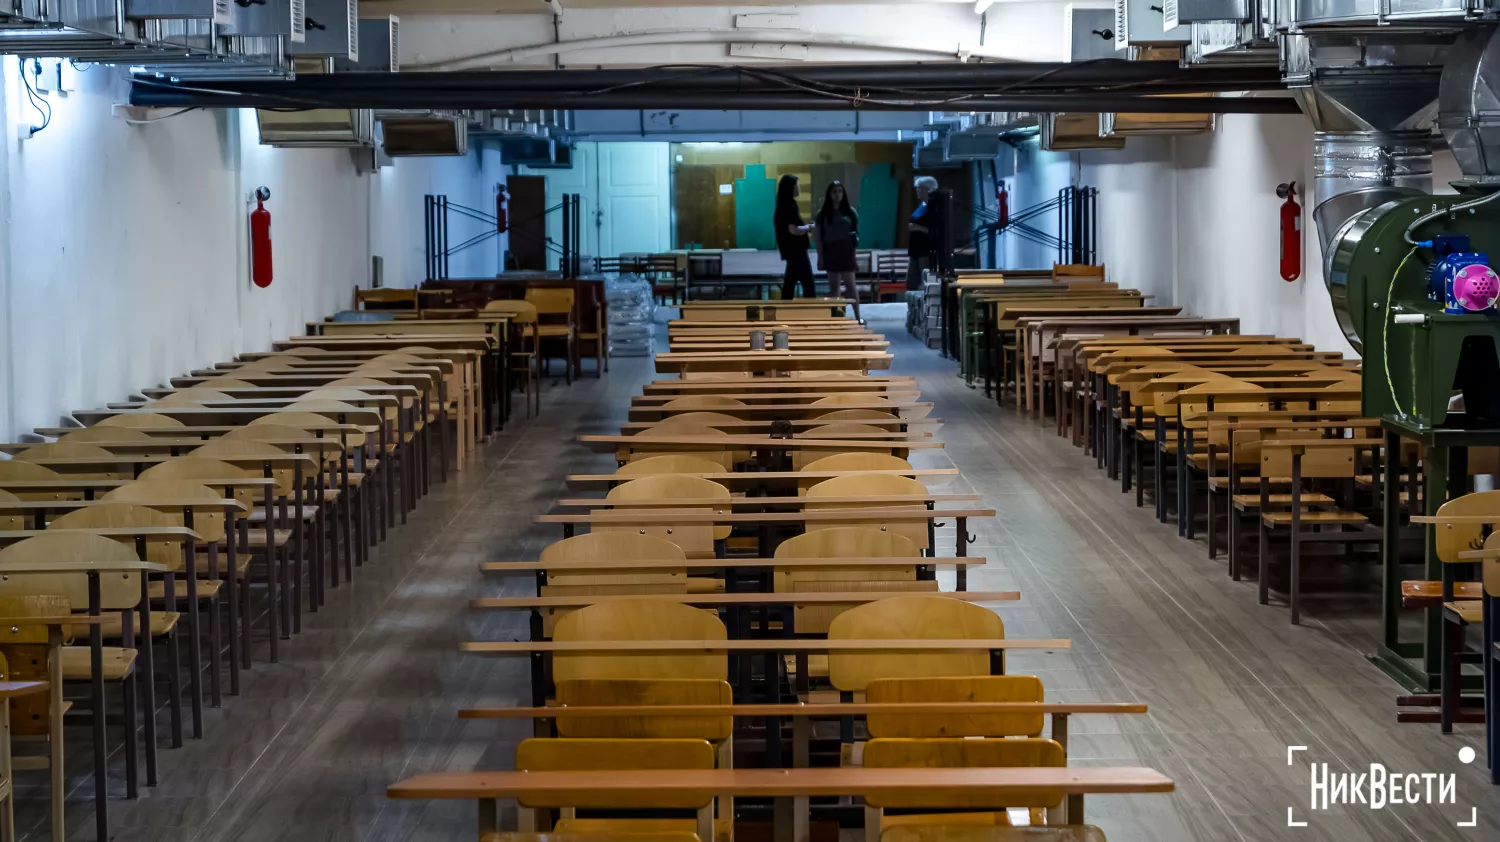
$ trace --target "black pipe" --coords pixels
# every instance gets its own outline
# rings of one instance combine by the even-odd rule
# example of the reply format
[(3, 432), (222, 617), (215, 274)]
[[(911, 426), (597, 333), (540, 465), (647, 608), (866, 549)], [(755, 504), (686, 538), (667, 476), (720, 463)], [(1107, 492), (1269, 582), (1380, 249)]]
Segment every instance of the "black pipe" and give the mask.
[(270, 90), (234, 91), (138, 82), (131, 91), (131, 105), (147, 107), (190, 107), (452, 109), (520, 109), (551, 108), (572, 109), (807, 110), (921, 111), (936, 110), (1149, 113), (1220, 113), (1287, 114), (1300, 113), (1296, 101), (1285, 97), (1144, 97), (1101, 92), (1054, 94), (1009, 94), (991, 99), (958, 92), (949, 97), (940, 92), (919, 98), (853, 100), (798, 92), (740, 94), (628, 90), (596, 95), (572, 95), (496, 90), (454, 90), (443, 87), (442, 74), (419, 74), (432, 77), (429, 89), (371, 89), (323, 87), (313, 93), (301, 81), (282, 83)]

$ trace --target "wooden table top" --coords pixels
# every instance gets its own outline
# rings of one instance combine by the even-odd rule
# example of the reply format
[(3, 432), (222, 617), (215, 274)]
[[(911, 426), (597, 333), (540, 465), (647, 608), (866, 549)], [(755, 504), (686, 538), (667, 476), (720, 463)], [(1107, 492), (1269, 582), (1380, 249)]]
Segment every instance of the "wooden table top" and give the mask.
[(901, 418), (923, 418), (930, 414), (935, 406), (930, 402), (895, 404), (887, 402), (870, 401), (833, 405), (818, 405), (797, 403), (754, 404), (732, 407), (674, 407), (643, 405), (632, 405), (628, 411), (630, 419), (651, 420), (661, 417), (691, 412), (712, 411), (739, 417), (756, 416), (768, 416), (774, 420), (811, 417), (816, 418), (834, 411), (856, 409), (867, 409), (896, 413)]
[(548, 561), (507, 561), (483, 563), (478, 567), (483, 572), (557, 573), (582, 572), (618, 569), (706, 569), (752, 567), (805, 567), (828, 568), (836, 567), (933, 566), (975, 567), (987, 564), (985, 557), (913, 557), (860, 557), (826, 558), (789, 557), (784, 558), (666, 559), (603, 559)]
[(95, 499), (87, 501), (78, 500), (28, 501), (0, 501), (0, 513), (11, 512), (50, 511), (56, 510), (89, 508), (105, 505), (115, 505), (126, 504), (155, 509), (161, 508), (207, 510), (221, 510), (228, 508), (243, 512), (248, 509), (246, 505), (232, 498), (218, 499), (192, 498), (161, 498), (148, 501)]
[[(229, 432), (240, 429), (242, 425), (211, 425), (195, 426), (183, 425), (179, 426), (147, 427), (131, 427), (130, 430), (152, 436), (169, 437), (195, 436), (205, 442)], [(299, 422), (296, 428), (312, 433), (354, 434), (377, 432), (380, 425), (339, 424), (331, 421), (325, 424), (310, 425)], [(54, 438), (58, 438), (86, 428), (82, 427), (46, 427), (34, 430), (37, 434)], [(337, 445), (337, 440), (329, 437), (325, 440)]]
[(1262, 398), (1269, 401), (1295, 399), (1343, 400), (1360, 398), (1361, 387), (1329, 386), (1311, 386), (1302, 388), (1282, 387), (1256, 389), (1245, 386), (1236, 387), (1214, 383), (1208, 383), (1182, 390), (1165, 399), (1165, 403), (1173, 405), (1188, 403), (1199, 403), (1210, 396), (1216, 399), (1253, 398)]
[(0, 542), (16, 542), (43, 535), (70, 534), (87, 534), (115, 538), (140, 538), (179, 541), (191, 538), (196, 541), (202, 541), (202, 536), (192, 530), (182, 526), (122, 526), (118, 527), (73, 528), (54, 528), (39, 530), (30, 529), (14, 530), (0, 530)]
[[(785, 423), (795, 428), (804, 428), (808, 429), (832, 423), (846, 423), (814, 419), (800, 419), (778, 422), (767, 420), (714, 420), (712, 424), (706, 425), (725, 431), (744, 429), (749, 430), (770, 430), (775, 423)], [(921, 427), (923, 435), (930, 434), (932, 428), (942, 427), (943, 420), (936, 418), (910, 419), (881, 419), (851, 421), (847, 423), (855, 423), (883, 429), (904, 426), (910, 428)], [(644, 430), (655, 428), (661, 422), (627, 422), (621, 426), (622, 433), (632, 435)]]
[(608, 795), (612, 801), (628, 794), (661, 799), (723, 795), (742, 797), (813, 797), (872, 794), (907, 795), (928, 794), (1005, 797), (1062, 794), (1121, 794), (1173, 792), (1173, 780), (1147, 767), (888, 768), (840, 767), (832, 768), (668, 770), (550, 771), (464, 772), (424, 773), (389, 786), (386, 796), (399, 799), (489, 799), (528, 797), (587, 802), (591, 796)]
[[(714, 397), (732, 399), (754, 407), (759, 402), (767, 403), (806, 404), (828, 397), (847, 397), (851, 395), (892, 408), (917, 404), (920, 390), (913, 386), (888, 388), (877, 391), (824, 389), (798, 391), (782, 390), (761, 392), (711, 391), (705, 393)], [(632, 406), (661, 406), (669, 402), (680, 399), (681, 395), (667, 394), (643, 394), (631, 396)], [(710, 406), (700, 406), (693, 409), (701, 411), (732, 411), (739, 408), (735, 406), (716, 407)], [(837, 404), (825, 404), (826, 411), (834, 411), (842, 406)]]
[(348, 423), (347, 419), (360, 419), (365, 423), (377, 426), (384, 422), (379, 410), (358, 408), (339, 411), (282, 407), (175, 407), (152, 406), (138, 409), (85, 409), (72, 412), (73, 417), (89, 426), (105, 418), (123, 414), (153, 413), (188, 421), (231, 421), (239, 419), (252, 419), (278, 413), (307, 412), (328, 417), (332, 420), (345, 419), (342, 423)]
[(790, 718), (831, 718), (877, 714), (978, 715), (1011, 714), (1021, 715), (1050, 714), (1076, 715), (1083, 714), (1123, 715), (1148, 713), (1146, 703), (951, 702), (896, 702), (800, 703), (749, 704), (654, 705), (511, 707), (461, 709), (457, 714), (459, 719), (548, 719), (563, 716), (582, 718), (613, 718), (622, 716), (681, 717), (727, 716), (751, 718), (773, 717)]
[[(504, 610), (587, 607), (594, 604), (635, 600), (647, 600), (699, 606), (757, 606), (854, 605), (870, 603), (897, 596), (910, 596), (910, 592), (859, 591), (855, 592), (745, 592), (698, 594), (676, 593), (593, 595), (582, 594), (558, 596), (520, 597), (491, 597), (470, 599), (470, 608), (480, 610)], [(964, 591), (960, 592), (922, 592), (923, 596), (952, 599), (965, 602), (1018, 601), (1022, 595), (1017, 591)]]
[(745, 435), (709, 436), (705, 435), (653, 434), (648, 431), (635, 435), (583, 435), (578, 440), (596, 452), (614, 452), (620, 445), (636, 449), (647, 446), (723, 449), (741, 448), (761, 450), (785, 450), (828, 449), (840, 451), (884, 449), (942, 449), (945, 443), (931, 440), (896, 440), (775, 438)]
[[(678, 475), (701, 477), (730, 486), (757, 486), (762, 485), (821, 481), (854, 473), (869, 474), (886, 474), (916, 478), (933, 477), (953, 477), (961, 474), (957, 468), (914, 468), (910, 469), (867, 471), (809, 471), (688, 473)], [(579, 488), (625, 482), (640, 477), (615, 474), (577, 474), (567, 476), (566, 481), (570, 486)]]
[(364, 335), (336, 336), (305, 336), (279, 340), (271, 344), (274, 350), (282, 350), (297, 347), (318, 347), (336, 349), (397, 349), (408, 346), (425, 346), (447, 351), (467, 350), (472, 351), (482, 351), (494, 348), (496, 344), (493, 337), (485, 335), (463, 334), (432, 334), (423, 333), (406, 336)]
[[(162, 438), (108, 441), (104, 440), (92, 440), (85, 442), (91, 446), (113, 451), (162, 451), (169, 452), (179, 449), (195, 449), (209, 444), (212, 440), (203, 438)], [(344, 448), (336, 440), (329, 438), (287, 438), (255, 439), (255, 441), (275, 446), (301, 447), (323, 451), (340, 451)], [(0, 443), (0, 452), (19, 453), (38, 444), (34, 443)]]
[(1065, 650), (1071, 648), (1071, 641), (1064, 639), (983, 638), (953, 639), (918, 638), (898, 639), (759, 638), (730, 640), (685, 640), (515, 641), (482, 641), (461, 643), (461, 651), (491, 655), (529, 655), (535, 653), (658, 653), (763, 652), (786, 653), (894, 652), (984, 652), (1007, 649), (1022, 650)]
[(647, 500), (613, 500), (606, 498), (568, 498), (557, 500), (553, 505), (564, 508), (598, 507), (619, 509), (700, 506), (736, 508), (749, 508), (771, 506), (804, 506), (810, 504), (888, 504), (971, 501), (981, 500), (982, 495), (975, 493), (955, 493), (943, 494), (918, 494), (852, 496), (832, 497), (784, 496), (721, 498), (667, 498)]
[(994, 509), (928, 509), (912, 506), (903, 508), (856, 508), (795, 512), (745, 512), (735, 513), (700, 511), (670, 513), (613, 511), (577, 514), (545, 514), (532, 516), (535, 523), (657, 525), (800, 523), (858, 523), (876, 520), (933, 520), (941, 518), (975, 518), (996, 516)]

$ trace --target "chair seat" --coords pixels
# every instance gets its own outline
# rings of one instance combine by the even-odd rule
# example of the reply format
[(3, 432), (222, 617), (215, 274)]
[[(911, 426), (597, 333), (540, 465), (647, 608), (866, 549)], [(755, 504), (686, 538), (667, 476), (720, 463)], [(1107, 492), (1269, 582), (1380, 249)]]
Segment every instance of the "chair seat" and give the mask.
[(539, 329), (539, 336), (545, 338), (566, 337), (572, 335), (573, 332), (571, 327), (566, 325), (542, 325)]
[[(1433, 607), (1443, 600), (1443, 582), (1434, 580), (1408, 580), (1401, 583), (1402, 602), (1405, 607)], [(1474, 600), (1481, 599), (1483, 595), (1482, 582), (1460, 582), (1454, 584), (1454, 596), (1461, 600)]]
[[(1259, 508), (1261, 501), (1260, 494), (1243, 494), (1233, 496), (1233, 504), (1236, 509), (1243, 510)], [(1308, 505), (1332, 505), (1334, 501), (1322, 493), (1308, 493), (1300, 495), (1301, 504)], [(1287, 493), (1267, 494), (1268, 505), (1277, 506), (1289, 506), (1292, 501), (1292, 495)]]
[(1444, 604), (1445, 613), (1455, 615), (1465, 624), (1475, 624), (1483, 621), (1483, 602), (1479, 600), (1470, 600), (1468, 601), (1449, 602)]
[[(87, 680), (92, 678), (90, 646), (64, 646), (61, 651), (62, 655), (63, 676), (65, 680)], [(137, 655), (137, 650), (120, 647), (107, 647), (102, 647), (104, 679), (109, 680), (119, 680), (131, 674)]]
[[(201, 600), (211, 599), (218, 596), (224, 585), (224, 580), (199, 578), (196, 584), (196, 596)], [(148, 584), (148, 595), (151, 600), (164, 600), (166, 596), (165, 581), (154, 581)], [(174, 584), (174, 594), (176, 599), (181, 602), (185, 602), (187, 598), (187, 591), (186, 584), (180, 577)]]
[[(247, 530), (250, 549), (254, 551), (264, 547), (266, 543), (266, 530), (262, 528), (252, 528)], [(275, 529), (273, 539), (275, 547), (280, 548), (289, 543), (293, 535), (292, 529)], [(221, 549), (227, 547), (227, 542), (220, 542)]]
[[(248, 521), (253, 524), (257, 523), (264, 524), (266, 519), (266, 510), (262, 508), (256, 508), (248, 516)], [(316, 505), (304, 503), (302, 510), (304, 520), (311, 520), (317, 513), (318, 509)], [(287, 518), (296, 518), (296, 507), (294, 503), (289, 501), (286, 510)], [(275, 510), (276, 518), (280, 517), (279, 505)]]
[(558, 833), (588, 834), (621, 833), (652, 834), (661, 833), (696, 833), (696, 820), (692, 818), (573, 818), (571, 819), (558, 819), (553, 830)]
[[(1325, 511), (1321, 512), (1301, 512), (1300, 521), (1305, 524), (1324, 525), (1332, 524), (1349, 525), (1357, 525), (1367, 523), (1369, 519), (1364, 515), (1354, 512), (1340, 511)], [(1292, 521), (1292, 512), (1288, 511), (1264, 512), (1261, 519), (1268, 525), (1289, 525)]]
[[(965, 828), (996, 827), (1011, 827), (1012, 823), (1009, 813), (1003, 810), (955, 813), (927, 814), (882, 815), (881, 822), (883, 831), (895, 827), (961, 827)], [(1045, 810), (1032, 808), (1030, 812), (1030, 820), (1035, 824), (1042, 824), (1045, 820)]]

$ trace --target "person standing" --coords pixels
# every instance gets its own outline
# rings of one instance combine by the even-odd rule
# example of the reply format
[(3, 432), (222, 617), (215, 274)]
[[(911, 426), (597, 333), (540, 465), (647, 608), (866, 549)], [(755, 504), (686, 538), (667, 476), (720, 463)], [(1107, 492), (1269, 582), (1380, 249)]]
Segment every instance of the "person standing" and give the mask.
[(774, 223), (778, 250), (785, 263), (785, 271), (782, 290), (782, 298), (787, 301), (795, 297), (796, 287), (800, 283), (805, 297), (816, 297), (816, 291), (813, 271), (808, 254), (811, 247), (809, 234), (816, 226), (804, 222), (796, 203), (796, 198), (800, 193), (797, 175), (785, 174), (779, 178), (774, 215)]
[(908, 226), (908, 269), (906, 283), (907, 290), (922, 290), (922, 272), (932, 266), (931, 258), (933, 245), (932, 230), (933, 215), (929, 206), (929, 197), (938, 187), (938, 181), (930, 176), (920, 176), (914, 182), (919, 205), (911, 215)]
[(850, 205), (845, 187), (838, 181), (833, 181), (827, 187), (823, 204), (815, 218), (817, 243), (820, 261), (828, 276), (830, 295), (853, 299), (854, 319), (860, 322), (859, 297), (856, 281), (857, 264), (858, 214)]

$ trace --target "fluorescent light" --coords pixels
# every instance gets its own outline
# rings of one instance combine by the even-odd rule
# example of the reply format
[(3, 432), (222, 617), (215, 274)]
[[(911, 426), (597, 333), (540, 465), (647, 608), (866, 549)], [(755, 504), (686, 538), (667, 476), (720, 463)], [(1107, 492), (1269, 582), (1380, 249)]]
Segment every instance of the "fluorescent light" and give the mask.
[(993, 4), (994, 0), (976, 0), (974, 7), (975, 14), (982, 14)]

